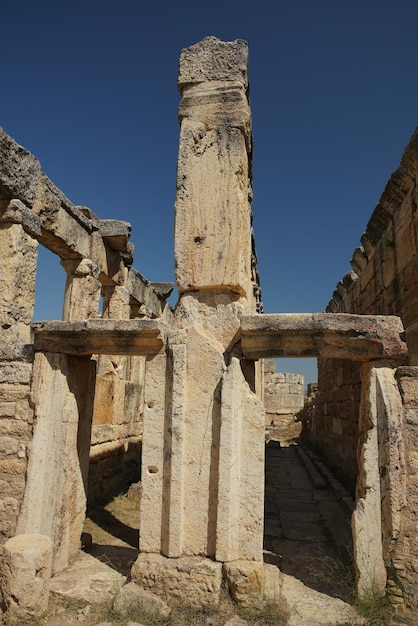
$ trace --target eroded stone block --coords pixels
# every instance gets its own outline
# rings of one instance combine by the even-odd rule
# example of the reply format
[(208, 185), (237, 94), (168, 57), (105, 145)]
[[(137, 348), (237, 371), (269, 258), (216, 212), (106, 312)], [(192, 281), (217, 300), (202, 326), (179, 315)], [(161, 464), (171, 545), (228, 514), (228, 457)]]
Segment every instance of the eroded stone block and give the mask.
[(30, 617), (37, 619), (47, 610), (52, 562), (52, 542), (49, 537), (39, 534), (22, 534), (9, 539), (3, 547), (3, 561), (0, 567), (2, 584), (2, 592), (3, 600), (6, 610), (6, 618), (11, 624)]
[(217, 606), (220, 596), (222, 577), (222, 564), (199, 556), (187, 556), (179, 558), (167, 558), (159, 554), (151, 554), (141, 553), (131, 571), (132, 580), (145, 589), (148, 589), (168, 602), (173, 600), (199, 607), (210, 607)]

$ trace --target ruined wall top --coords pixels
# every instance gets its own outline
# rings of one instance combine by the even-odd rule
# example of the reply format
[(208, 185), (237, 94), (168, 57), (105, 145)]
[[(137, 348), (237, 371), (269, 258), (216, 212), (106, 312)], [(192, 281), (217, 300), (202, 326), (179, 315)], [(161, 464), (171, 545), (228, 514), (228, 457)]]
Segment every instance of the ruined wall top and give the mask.
[(179, 74), (178, 81), (180, 90), (187, 84), (218, 80), (239, 81), (247, 88), (248, 84), (248, 46), (245, 40), (237, 40), (230, 42), (224, 42), (215, 37), (211, 36), (190, 47), (182, 50), (180, 57)]

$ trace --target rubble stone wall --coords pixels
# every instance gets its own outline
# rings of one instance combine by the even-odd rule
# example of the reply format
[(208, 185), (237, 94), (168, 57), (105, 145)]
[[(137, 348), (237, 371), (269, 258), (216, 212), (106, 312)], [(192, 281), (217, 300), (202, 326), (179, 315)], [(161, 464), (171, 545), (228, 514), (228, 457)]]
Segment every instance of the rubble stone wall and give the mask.
[(402, 512), (402, 524), (400, 530), (393, 539), (393, 555), (391, 561), (392, 570), (401, 582), (404, 597), (412, 605), (416, 600), (418, 577), (418, 545), (416, 528), (418, 505), (418, 367), (406, 367), (397, 368), (396, 375), (402, 399), (404, 411), (403, 420), (403, 440), (406, 474), (406, 491), (404, 505)]

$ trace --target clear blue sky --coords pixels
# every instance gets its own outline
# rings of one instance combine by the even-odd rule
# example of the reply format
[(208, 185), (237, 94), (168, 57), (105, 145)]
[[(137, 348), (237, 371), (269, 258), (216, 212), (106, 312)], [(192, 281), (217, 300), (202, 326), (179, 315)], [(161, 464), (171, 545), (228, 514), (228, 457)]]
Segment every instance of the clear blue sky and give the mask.
[[(397, 168), (404, 149), (418, 122), (418, 0), (292, 0), (257, 0), (168, 1), (109, 0), (3, 0), (1, 12), (2, 32), (0, 126), (40, 159), (44, 171), (74, 203), (87, 205), (102, 218), (120, 218), (132, 222), (136, 268), (152, 281), (173, 281), (173, 215), (178, 140), (177, 103), (177, 69), (180, 50), (212, 34), (224, 40), (243, 39), (249, 42), (251, 98), (254, 139), (254, 224), (265, 312), (323, 312), (339, 279), (350, 269), (349, 260), (392, 171)], [(43, 284), (39, 284), (36, 319), (60, 319), (64, 274), (57, 261), (42, 260)], [(316, 378), (314, 361), (284, 362), (277, 369), (304, 373), (309, 381)]]

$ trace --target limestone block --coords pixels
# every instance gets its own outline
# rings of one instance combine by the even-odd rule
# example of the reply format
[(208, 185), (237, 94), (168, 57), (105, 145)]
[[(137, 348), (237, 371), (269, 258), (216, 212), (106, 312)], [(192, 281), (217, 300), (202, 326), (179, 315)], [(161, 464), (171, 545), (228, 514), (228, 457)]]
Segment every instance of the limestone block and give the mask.
[(224, 351), (229, 351), (231, 347), (231, 342), (235, 340), (240, 328), (240, 318), (249, 311), (249, 305), (246, 298), (222, 290), (218, 291), (209, 291), (191, 292), (183, 294), (176, 306), (175, 317), (173, 324), (174, 328), (184, 328), (194, 324), (198, 324), (202, 332), (221, 345), (217, 346)]
[(47, 610), (52, 561), (52, 542), (50, 538), (44, 535), (36, 534), (22, 534), (9, 539), (5, 544), (3, 550), (3, 562), (1, 566), (2, 591), (3, 601), (6, 608), (6, 619), (11, 623), (30, 618), (39, 618)]
[(67, 354), (82, 355), (103, 354), (112, 355), (116, 354), (139, 355), (157, 354), (163, 346), (162, 334), (165, 327), (156, 320), (128, 320), (90, 319), (86, 321), (70, 322), (61, 321), (43, 322), (35, 322), (32, 326), (35, 335), (34, 342), (36, 351), (57, 352)]
[(62, 572), (52, 578), (50, 585), (50, 590), (52, 594), (70, 601), (79, 601), (95, 606), (100, 605), (111, 606), (119, 589), (126, 581), (126, 577), (112, 567), (89, 554), (81, 552), (75, 562), (68, 567)]
[(393, 542), (400, 536), (402, 521), (407, 501), (406, 470), (404, 443), (402, 432), (404, 417), (404, 412), (398, 386), (395, 379), (395, 370), (387, 367), (375, 367), (374, 372), (376, 379), (376, 410), (378, 417), (377, 423), (379, 442), (379, 465), (382, 489), (382, 516), (383, 548), (385, 561), (389, 562)]
[(272, 564), (264, 563), (263, 566), (263, 600), (269, 602), (278, 603), (280, 598), (280, 591), (281, 573), (278, 567)]
[(202, 557), (167, 558), (159, 554), (149, 554), (141, 553), (133, 566), (131, 573), (132, 580), (145, 589), (148, 589), (168, 602), (172, 600), (185, 603), (198, 607), (213, 607), (218, 605), (219, 601), (222, 579), (222, 564)]
[(233, 599), (238, 603), (248, 606), (254, 606), (261, 605), (263, 600), (263, 562), (240, 560), (228, 563), (224, 563), (223, 568), (225, 579)]
[(181, 51), (178, 82), (180, 88), (193, 83), (200, 83), (208, 81), (241, 81), (245, 89), (248, 85), (248, 47), (246, 41), (238, 40), (231, 42), (224, 42), (215, 37), (211, 36), (192, 46)]
[(406, 406), (413, 405), (418, 405), (418, 367), (400, 367), (395, 371), (403, 401)]
[(19, 507), (19, 502), (14, 497), (5, 497), (0, 500), (0, 517), (8, 517), (10, 518), (15, 517)]
[[(184, 512), (186, 508), (185, 497), (185, 485), (187, 478), (184, 453), (186, 446), (186, 388), (188, 360), (186, 341), (186, 335), (184, 331), (170, 333), (168, 347), (168, 353), (172, 378), (170, 382), (171, 390), (171, 400), (169, 407), (166, 447), (166, 456), (164, 467), (165, 485), (170, 484), (169, 494), (164, 498), (163, 523), (167, 526), (163, 529), (162, 546), (162, 553), (167, 556), (177, 557), (189, 550), (184, 550), (184, 527), (185, 523)], [(167, 450), (170, 450), (170, 458), (168, 459)]]
[(125, 251), (131, 231), (131, 225), (129, 222), (112, 219), (100, 220), (100, 233), (105, 241), (114, 249), (120, 251)]
[(341, 358), (365, 361), (385, 357), (404, 361), (407, 354), (407, 346), (402, 337), (404, 331), (401, 319), (395, 316), (376, 315), (372, 316), (345, 314), (276, 314), (245, 316), (241, 318), (241, 327), (243, 351), (246, 358), (253, 359), (269, 357), (311, 357)]
[(3, 474), (11, 476), (19, 476), (25, 473), (26, 469), (26, 459), (20, 459), (12, 458), (10, 459), (4, 459), (0, 460), (0, 474)]
[(13, 437), (7, 436), (0, 436), (0, 454), (2, 458), (9, 456), (20, 456), (23, 458), (25, 457), (25, 453), (23, 448), (23, 454), (19, 454), (21, 449), (21, 444), (19, 440)]
[(93, 424), (100, 424), (106, 423), (117, 424), (121, 424), (125, 422), (125, 414), (124, 410), (125, 398), (125, 389), (126, 357), (114, 355), (115, 356), (99, 355), (95, 388), (94, 407)]
[(333, 626), (350, 624), (350, 626), (365, 626), (365, 619), (359, 616), (355, 609), (350, 605), (337, 598), (332, 597), (317, 591), (305, 585), (299, 580), (291, 576), (285, 574), (281, 574), (281, 591), (280, 596), (283, 609), (289, 614), (289, 618), (287, 622), (288, 626)]
[(20, 480), (16, 480), (14, 476), (12, 481), (8, 480), (7, 481), (4, 475), (0, 481), (0, 494), (8, 494), (8, 496), (16, 498), (18, 502), (21, 502), (24, 492), (25, 485), (24, 476), (22, 476)]
[(155, 619), (163, 620), (168, 618), (171, 612), (170, 608), (163, 600), (153, 593), (140, 587), (135, 582), (129, 582), (120, 589), (115, 599), (113, 607), (114, 611), (120, 615), (128, 615), (134, 613), (138, 615), (144, 614)]
[[(27, 444), (30, 438), (31, 434), (31, 430), (27, 423), (19, 420), (4, 418), (0, 418), (0, 437), (6, 436), (15, 438), (23, 444)], [(24, 457), (25, 453), (21, 456)]]
[(31, 363), (18, 362), (16, 361), (11, 363), (9, 362), (0, 363), (0, 383), (25, 383), (29, 383), (31, 379), (32, 367)]
[(216, 558), (220, 561), (229, 561), (237, 559), (262, 560), (262, 547), (264, 503), (263, 477), (264, 473), (264, 411), (260, 402), (250, 391), (243, 377), (239, 359), (233, 357), (223, 377), (221, 397), (221, 420), (219, 450), (219, 464), (216, 541)]
[(2, 418), (13, 417), (15, 416), (16, 406), (16, 402), (0, 402), (0, 417)]

